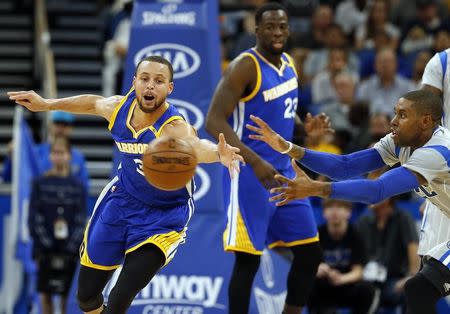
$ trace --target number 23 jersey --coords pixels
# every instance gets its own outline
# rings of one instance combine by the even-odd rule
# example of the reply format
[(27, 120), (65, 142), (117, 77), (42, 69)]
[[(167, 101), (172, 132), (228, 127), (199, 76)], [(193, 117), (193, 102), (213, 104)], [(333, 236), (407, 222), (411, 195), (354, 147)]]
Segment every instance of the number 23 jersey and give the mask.
[(254, 133), (245, 128), (245, 124), (255, 124), (250, 120), (250, 115), (254, 115), (259, 117), (269, 124), (272, 129), (288, 140), (292, 139), (293, 135), (298, 98), (298, 86), (297, 75), (291, 58), (285, 53), (281, 56), (282, 66), (278, 69), (268, 61), (254, 48), (242, 52), (241, 56), (250, 57), (256, 65), (257, 78), (255, 87), (248, 95), (240, 100), (229, 121), (235, 132), (243, 143), (249, 147), (278, 170), (285, 170), (291, 166), (289, 156), (280, 154), (276, 152), (268, 145), (260, 141), (249, 139), (248, 135)]

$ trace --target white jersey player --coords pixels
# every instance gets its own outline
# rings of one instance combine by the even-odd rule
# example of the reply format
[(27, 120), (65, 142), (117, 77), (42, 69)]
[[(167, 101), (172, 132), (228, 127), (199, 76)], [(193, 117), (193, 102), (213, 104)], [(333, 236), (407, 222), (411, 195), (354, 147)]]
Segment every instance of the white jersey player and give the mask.
[[(450, 125), (450, 48), (434, 55), (432, 59), (427, 64), (422, 79), (423, 89), (430, 91), (442, 98), (444, 115), (443, 113), (442, 125), (448, 129)], [(450, 221), (439, 208), (430, 201), (426, 200), (424, 212), (420, 230), (420, 239), (418, 251), (419, 255), (423, 256), (431, 249), (440, 243), (450, 239)]]
[[(373, 148), (342, 156), (312, 151), (290, 143), (276, 133), (263, 121), (256, 117), (251, 118), (257, 125), (246, 126), (257, 134), (250, 135), (251, 138), (265, 142), (278, 152), (286, 153), (312, 171), (328, 176), (336, 182), (321, 182), (312, 180), (292, 161), (297, 176), (292, 180), (278, 174), (274, 177), (284, 185), (271, 190), (275, 195), (270, 198), (280, 206), (298, 198), (304, 198), (309, 196), (330, 197), (336, 199), (369, 203), (377, 203), (392, 196), (415, 190), (443, 213), (446, 220), (450, 219), (450, 131), (439, 126), (442, 116), (442, 103), (440, 97), (428, 91), (420, 90), (410, 92), (404, 95), (395, 106), (395, 115), (391, 122), (391, 133), (378, 142)], [(450, 243), (446, 240), (426, 252), (423, 261), (423, 268), (405, 283), (405, 291), (408, 314), (435, 314), (435, 306), (439, 298), (450, 295)], [(386, 164), (393, 165), (397, 163), (402, 165), (391, 169), (375, 180), (361, 179), (352, 179), (363, 174), (381, 168)]]

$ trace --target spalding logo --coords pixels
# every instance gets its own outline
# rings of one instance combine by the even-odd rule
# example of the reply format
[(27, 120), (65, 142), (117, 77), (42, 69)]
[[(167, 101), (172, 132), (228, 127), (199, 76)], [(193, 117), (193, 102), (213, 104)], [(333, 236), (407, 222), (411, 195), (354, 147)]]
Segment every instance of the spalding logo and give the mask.
[(190, 48), (183, 45), (171, 43), (162, 43), (148, 46), (138, 51), (134, 58), (135, 67), (143, 58), (153, 55), (157, 55), (163, 57), (168, 60), (172, 64), (174, 71), (174, 79), (182, 78), (190, 75), (196, 71), (200, 67), (201, 61), (199, 56), (197, 52)]
[(174, 105), (183, 116), (189, 124), (190, 124), (197, 130), (198, 130), (203, 126), (204, 120), (204, 116), (202, 112), (199, 108), (192, 104), (188, 102), (182, 100), (169, 98), (168, 100), (167, 98), (168, 103)]

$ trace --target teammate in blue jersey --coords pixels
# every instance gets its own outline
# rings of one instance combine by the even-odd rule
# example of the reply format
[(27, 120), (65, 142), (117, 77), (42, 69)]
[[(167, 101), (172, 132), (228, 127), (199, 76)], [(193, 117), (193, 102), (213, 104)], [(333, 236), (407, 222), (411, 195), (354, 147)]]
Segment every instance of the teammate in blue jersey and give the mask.
[[(253, 123), (246, 127), (255, 132), (250, 138), (264, 142), (279, 152), (287, 152), (293, 158), (292, 163), (296, 176), (293, 180), (280, 175), (274, 176), (285, 185), (271, 190), (275, 195), (270, 199), (278, 206), (284, 206), (296, 199), (311, 196), (328, 197), (366, 203), (377, 203), (392, 196), (414, 190), (442, 211), (446, 219), (450, 219), (450, 130), (439, 126), (443, 111), (440, 97), (426, 90), (420, 90), (407, 93), (398, 102), (395, 107), (395, 115), (391, 122), (391, 133), (382, 138), (373, 148), (342, 156), (312, 151), (293, 144), (285, 139), (258, 117), (252, 117)], [(435, 305), (439, 298), (450, 295), (450, 238), (430, 249), (423, 258), (423, 268), (406, 282), (405, 287), (408, 314), (436, 313)], [(351, 179), (387, 165), (394, 166), (399, 162), (401, 166), (388, 171), (376, 180)], [(325, 175), (338, 182), (327, 183), (311, 180), (297, 165), (295, 160), (315, 172)]]
[[(126, 96), (115, 96), (107, 98), (94, 95), (83, 95), (59, 99), (44, 99), (33, 91), (9, 92), (10, 99), (32, 111), (61, 110), (74, 113), (99, 115), (109, 121), (109, 128), (113, 138), (121, 154), (121, 165), (117, 176), (104, 188), (97, 201), (91, 218), (85, 231), (83, 243), (80, 248), (81, 266), (78, 281), (78, 301), (80, 309), (86, 313), (108, 313), (121, 314), (126, 312), (136, 294), (148, 284), (157, 271), (172, 259), (179, 244), (184, 242), (187, 225), (193, 212), (193, 183), (182, 189), (170, 192), (160, 190), (148, 184), (143, 174), (141, 156), (150, 141), (161, 136), (170, 136), (182, 139), (192, 144), (200, 163), (221, 162), (232, 174), (239, 169), (239, 162), (243, 161), (238, 149), (227, 144), (222, 134), (218, 144), (197, 137), (196, 132), (183, 118), (174, 106), (167, 103), (166, 99), (173, 89), (173, 66), (165, 59), (154, 55), (142, 60), (137, 66), (132, 88)], [(103, 304), (102, 291), (114, 272), (122, 263), (123, 268), (115, 286), (110, 293), (107, 308)]]
[[(235, 262), (228, 289), (230, 314), (248, 313), (251, 289), (255, 275), (259, 267), (261, 256), (265, 247), (289, 247), (293, 253), (294, 257), (287, 281), (287, 295), (283, 313), (299, 313), (305, 304), (319, 264), (321, 260), (321, 250), (318, 241), (318, 233), (311, 208), (308, 200), (299, 200), (281, 208), (277, 208), (268, 201), (270, 188), (279, 185), (273, 176), (277, 173), (290, 177), (294, 176), (288, 155), (275, 154), (269, 146), (264, 143), (248, 140), (248, 132), (244, 125), (250, 121), (250, 114), (263, 116), (273, 129), (287, 138), (292, 139), (297, 118), (296, 111), (298, 103), (298, 80), (294, 65), (290, 56), (283, 52), (289, 35), (288, 18), (286, 9), (277, 3), (269, 3), (259, 8), (255, 14), (256, 28), (256, 46), (240, 54), (230, 65), (216, 89), (207, 118), (206, 129), (217, 138), (220, 132), (224, 133), (231, 145), (239, 147), (248, 165), (232, 180), (225, 178), (225, 205), (228, 211), (228, 222), (224, 235), (224, 249), (235, 253)], [(327, 130), (327, 122), (323, 115), (310, 121), (317, 126)]]

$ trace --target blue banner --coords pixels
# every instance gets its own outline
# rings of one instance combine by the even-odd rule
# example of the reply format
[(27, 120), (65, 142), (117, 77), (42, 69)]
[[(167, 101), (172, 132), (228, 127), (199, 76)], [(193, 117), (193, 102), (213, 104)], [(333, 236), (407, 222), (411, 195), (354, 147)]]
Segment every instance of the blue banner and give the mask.
[(33, 261), (31, 255), (31, 244), (27, 226), (28, 216), (28, 208), (31, 191), (31, 180), (40, 173), (40, 167), (38, 159), (35, 153), (33, 137), (27, 124), (23, 117), (23, 108), (17, 107), (15, 115), (13, 138), (14, 144), (12, 190), (12, 195), (11, 214), (6, 218), (5, 229), (4, 246), (3, 273), (4, 275), (2, 283), (0, 307), (0, 312), (9, 313), (24, 313), (27, 306), (32, 302), (33, 294), (32, 286), (27, 285), (32, 282), (30, 279), (35, 270)]
[[(148, 56), (157, 55), (164, 57), (172, 63), (174, 70), (174, 91), (170, 96), (168, 102), (176, 106), (185, 117), (199, 132), (199, 136), (203, 138), (208, 136), (204, 129), (205, 118), (214, 89), (220, 78), (220, 49), (218, 19), (218, 0), (165, 1), (149, 0), (135, 0), (133, 8), (130, 39), (124, 78), (124, 93), (130, 88), (136, 66), (140, 60)], [(198, 168), (196, 176), (197, 191), (194, 197), (197, 211), (221, 211), (223, 207), (221, 183), (222, 170), (218, 164), (210, 165), (201, 164)], [(213, 186), (211, 178), (215, 178)]]

